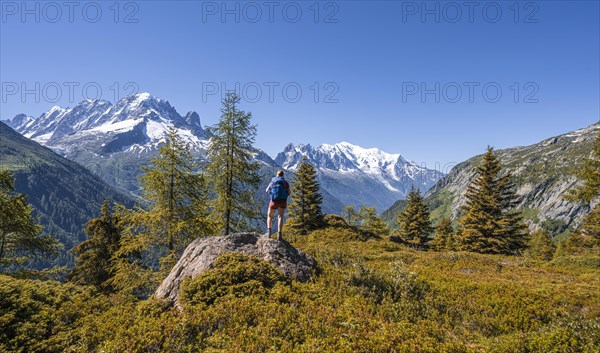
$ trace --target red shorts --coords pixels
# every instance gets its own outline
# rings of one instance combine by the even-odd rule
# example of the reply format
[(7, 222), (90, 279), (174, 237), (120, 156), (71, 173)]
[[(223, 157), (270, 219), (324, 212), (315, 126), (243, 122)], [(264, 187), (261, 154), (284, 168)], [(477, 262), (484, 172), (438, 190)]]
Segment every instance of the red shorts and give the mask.
[(271, 200), (269, 205), (269, 209), (276, 209), (281, 208), (285, 209), (287, 205), (287, 202), (283, 201), (284, 202), (279, 201), (275, 201)]

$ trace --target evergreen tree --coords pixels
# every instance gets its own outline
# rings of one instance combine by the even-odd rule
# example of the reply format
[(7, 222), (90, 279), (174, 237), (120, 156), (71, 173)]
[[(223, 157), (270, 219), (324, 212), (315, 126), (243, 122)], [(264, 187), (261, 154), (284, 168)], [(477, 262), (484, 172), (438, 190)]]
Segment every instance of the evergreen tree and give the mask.
[(375, 208), (367, 207), (364, 204), (359, 211), (359, 217), (361, 221), (361, 229), (367, 232), (377, 235), (384, 236), (389, 234), (389, 229), (387, 225), (383, 221), (377, 213)]
[(238, 110), (237, 106), (241, 98), (230, 91), (222, 101), (221, 118), (217, 124), (208, 129), (213, 134), (207, 152), (208, 170), (213, 192), (217, 195), (214, 206), (215, 214), (221, 230), (224, 234), (249, 229), (251, 223), (260, 217), (258, 203), (256, 197), (256, 191), (260, 185), (259, 164), (252, 161), (254, 149), (253, 145), (256, 134), (256, 125), (251, 124), (251, 114)]
[(400, 211), (397, 217), (397, 223), (400, 228), (397, 232), (397, 235), (401, 241), (407, 243), (415, 245), (423, 249), (427, 249), (430, 234), (433, 232), (433, 228), (431, 224), (428, 207), (425, 203), (423, 198), (420, 194), (420, 191), (413, 186), (409, 192), (406, 205), (404, 209)]
[[(583, 180), (583, 184), (571, 189), (565, 197), (568, 201), (580, 202), (588, 204), (594, 199), (600, 197), (600, 133), (598, 133), (595, 139), (592, 152), (592, 156), (584, 159), (584, 165), (581, 171), (578, 175), (579, 179)], [(581, 226), (573, 233), (578, 233), (587, 239), (581, 239), (591, 246), (600, 244), (600, 202), (594, 206), (589, 214), (584, 218)]]
[(214, 235), (214, 225), (209, 219), (209, 195), (208, 186), (204, 176), (199, 173), (199, 165), (195, 162), (189, 147), (177, 134), (176, 129), (170, 129), (167, 138), (158, 155), (151, 160), (151, 165), (142, 168), (144, 173), (140, 179), (144, 199), (151, 204), (147, 212), (142, 212), (144, 225), (151, 226), (151, 233), (155, 244), (167, 247), (168, 251), (180, 254), (191, 241), (200, 236)]
[(600, 196), (600, 131), (596, 136), (592, 149), (591, 156), (583, 159), (583, 167), (577, 175), (579, 179), (583, 180), (582, 184), (570, 190), (565, 197), (566, 198), (571, 201), (578, 201), (588, 203)]
[(110, 286), (105, 284), (111, 277), (110, 270), (112, 267), (112, 263), (111, 259), (119, 248), (121, 236), (121, 230), (117, 224), (118, 220), (111, 213), (109, 200), (108, 199), (103, 202), (101, 207), (100, 216), (89, 221), (86, 225), (85, 232), (89, 238), (76, 246), (72, 251), (76, 256), (76, 263), (73, 269), (69, 275), (69, 280), (81, 284), (86, 284), (93, 285), (100, 288), (111, 290)]
[(321, 208), (321, 204), (323, 199), (319, 189), (320, 187), (317, 178), (316, 171), (312, 164), (307, 161), (305, 157), (301, 163), (292, 181), (291, 189), (293, 190), (292, 202), (289, 208), (289, 216), (287, 224), (291, 229), (296, 231), (301, 234), (306, 234), (311, 231), (317, 229), (323, 225), (323, 216)]
[(437, 226), (435, 230), (434, 238), (432, 242), (433, 248), (437, 251), (450, 250), (454, 250), (454, 232), (451, 221), (450, 219), (444, 217), (440, 221)]
[(376, 209), (363, 205), (358, 211), (351, 205), (344, 207), (342, 215), (347, 224), (365, 232), (377, 235), (389, 235), (389, 229), (387, 225), (377, 213)]
[(559, 240), (556, 246), (552, 259), (555, 260), (561, 257), (568, 255), (568, 250), (567, 239), (564, 238)]
[(360, 221), (359, 214), (355, 208), (351, 205), (348, 205), (343, 208), (342, 216), (349, 226), (356, 227), (358, 228), (360, 225)]
[(461, 207), (462, 216), (459, 220), (460, 248), (461, 250), (495, 254), (502, 253), (509, 253), (521, 250), (525, 245), (527, 233), (527, 226), (523, 223), (520, 213), (514, 210), (516, 197), (510, 175), (500, 176), (501, 166), (492, 148), (488, 147), (488, 151), (484, 154), (482, 163), (476, 168), (476, 177), (469, 185), (466, 192), (466, 204)]
[[(195, 238), (215, 234), (216, 228), (214, 223), (210, 218), (208, 186), (204, 176), (198, 173), (199, 166), (195, 163), (189, 148), (177, 134), (176, 130), (172, 129), (156, 157), (151, 160), (151, 164), (143, 169), (145, 173), (140, 179), (143, 195), (148, 204), (146, 208), (138, 207), (130, 209), (118, 204), (116, 212), (122, 231), (119, 249), (113, 254), (110, 284), (119, 290), (143, 293), (170, 270), (187, 245)], [(159, 257), (161, 271), (154, 273), (152, 268)]]
[(529, 253), (531, 257), (542, 260), (547, 261), (551, 260), (556, 249), (556, 247), (552, 241), (550, 233), (546, 229), (541, 229), (535, 232), (534, 232), (529, 243)]
[(21, 264), (30, 257), (41, 254), (52, 254), (58, 251), (59, 245), (56, 239), (50, 236), (40, 236), (42, 228), (32, 214), (33, 208), (27, 201), (27, 196), (14, 193), (15, 186), (14, 179), (10, 171), (4, 170), (0, 170), (0, 269), (8, 265)]
[(577, 231), (584, 235), (590, 240), (589, 243), (590, 246), (599, 245), (600, 243), (600, 204), (597, 204), (592, 210), (589, 214), (584, 217), (582, 224)]

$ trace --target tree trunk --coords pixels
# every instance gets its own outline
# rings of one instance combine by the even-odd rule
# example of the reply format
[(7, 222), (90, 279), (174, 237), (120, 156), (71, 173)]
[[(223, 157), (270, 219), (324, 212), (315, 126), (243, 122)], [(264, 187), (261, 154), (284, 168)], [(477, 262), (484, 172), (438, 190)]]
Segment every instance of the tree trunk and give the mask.
[(4, 251), (6, 239), (6, 234), (3, 233), (1, 239), (2, 239), (0, 245), (0, 264), (2, 260), (4, 255)]

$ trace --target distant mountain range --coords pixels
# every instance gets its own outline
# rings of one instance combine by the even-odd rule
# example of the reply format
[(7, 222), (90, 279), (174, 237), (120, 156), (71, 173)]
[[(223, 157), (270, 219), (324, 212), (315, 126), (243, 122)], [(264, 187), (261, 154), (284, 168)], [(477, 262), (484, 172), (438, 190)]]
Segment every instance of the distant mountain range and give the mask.
[(39, 144), (20, 135), (5, 124), (0, 121), (0, 168), (14, 171), (17, 192), (28, 195), (28, 199), (35, 210), (35, 214), (40, 220), (46, 234), (50, 234), (58, 238), (64, 247), (59, 256), (36, 264), (42, 268), (51, 264), (66, 265), (71, 264), (73, 259), (68, 250), (86, 238), (83, 229), (86, 222), (99, 214), (101, 204), (105, 198), (130, 206), (134, 205), (134, 200), (118, 192), (85, 168), (56, 154), (51, 150)]
[(52, 149), (59, 154), (88, 168), (108, 183), (128, 192), (136, 193), (139, 189), (137, 181), (140, 165), (145, 164), (157, 151), (169, 128), (174, 128), (193, 150), (204, 153), (209, 135), (201, 126), (200, 119), (197, 113), (191, 111), (183, 117), (166, 101), (153, 97), (146, 93), (142, 93), (123, 98), (114, 105), (104, 100), (85, 100), (73, 108), (63, 108), (55, 106), (37, 118), (34, 118), (21, 114), (6, 123), (24, 136)]
[[(201, 126), (200, 117), (194, 111), (181, 116), (169, 102), (152, 96), (146, 92), (126, 97), (114, 104), (104, 100), (85, 100), (73, 108), (54, 107), (37, 118), (21, 114), (6, 123), (26, 137), (50, 148), (63, 156), (84, 166), (118, 189), (136, 195), (139, 191), (138, 178), (141, 172), (140, 166), (146, 164), (157, 151), (169, 129), (173, 127), (188, 144), (199, 160), (203, 161), (211, 134)], [(391, 154), (375, 149), (366, 149), (343, 142), (335, 145), (325, 145), (315, 148), (309, 145), (289, 146), (274, 160), (261, 150), (255, 150), (255, 158), (261, 164), (264, 177), (263, 190), (276, 169), (283, 167), (293, 174), (304, 155), (317, 167), (324, 197), (323, 211), (330, 213), (340, 213), (344, 205), (360, 206), (364, 204), (375, 207), (382, 211), (404, 196), (413, 184), (424, 191), (442, 177), (442, 173), (426, 169), (406, 160), (398, 154)]]
[(443, 173), (422, 167), (413, 162), (408, 161), (398, 154), (390, 154), (375, 148), (364, 148), (345, 142), (332, 145), (325, 144), (318, 147), (308, 145), (289, 145), (275, 158), (275, 162), (286, 169), (294, 171), (298, 168), (304, 158), (311, 162), (318, 171), (320, 185), (332, 194), (345, 205), (353, 205), (359, 207), (364, 204), (382, 211), (399, 199), (404, 199), (412, 185), (424, 192), (443, 177)]
[[(496, 151), (504, 170), (513, 174), (519, 198), (518, 206), (532, 229), (543, 227), (548, 229), (556, 236), (577, 226), (590, 210), (590, 205), (568, 202), (563, 199), (565, 192), (579, 182), (575, 176), (577, 171), (582, 168), (583, 158), (591, 156), (594, 138), (600, 131), (600, 122), (586, 128), (549, 138), (529, 146), (508, 148)], [(442, 216), (457, 219), (460, 205), (464, 204), (464, 196), (468, 184), (475, 176), (475, 168), (481, 161), (483, 155), (477, 155), (457, 165), (442, 179), (425, 194), (425, 199), (431, 209), (432, 218), (437, 222)], [(383, 217), (392, 224), (396, 215), (404, 206), (404, 201), (399, 201), (383, 213)], [(600, 201), (599, 197), (592, 201), (592, 206)]]

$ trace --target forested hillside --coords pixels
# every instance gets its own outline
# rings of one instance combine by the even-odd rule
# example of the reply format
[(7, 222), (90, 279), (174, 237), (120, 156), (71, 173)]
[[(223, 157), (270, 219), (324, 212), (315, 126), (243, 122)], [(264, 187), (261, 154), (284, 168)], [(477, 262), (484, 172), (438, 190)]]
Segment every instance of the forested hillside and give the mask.
[(63, 249), (57, 258), (47, 260), (38, 260), (37, 267), (47, 266), (51, 264), (60, 265), (72, 265), (73, 257), (68, 251), (75, 245), (85, 239), (83, 229), (86, 222), (96, 216), (100, 210), (100, 206), (105, 198), (130, 206), (134, 203), (133, 199), (127, 197), (116, 191), (86, 169), (73, 162), (61, 157), (49, 149), (18, 134), (5, 124), (0, 122), (0, 168), (13, 171), (16, 182), (16, 192), (28, 195), (29, 202), (34, 206), (35, 212), (44, 228), (44, 233), (56, 236), (63, 245)]

